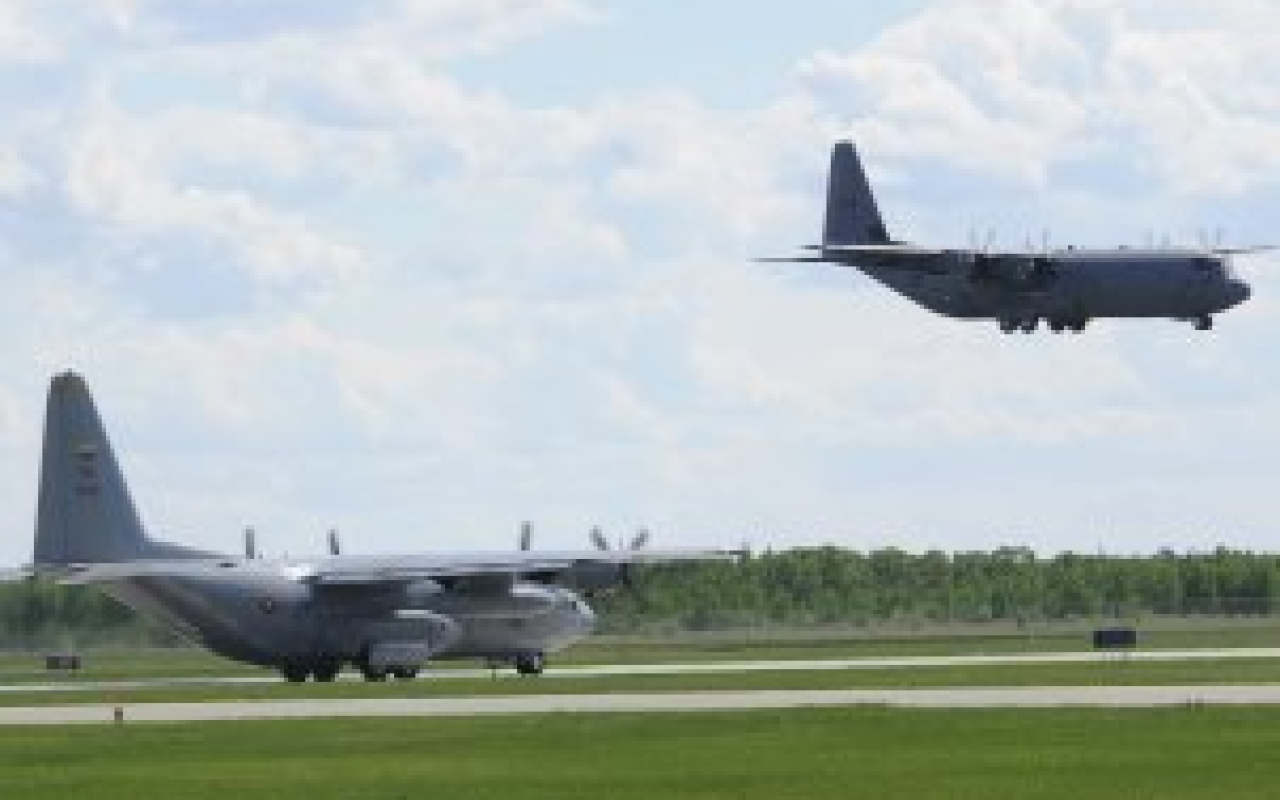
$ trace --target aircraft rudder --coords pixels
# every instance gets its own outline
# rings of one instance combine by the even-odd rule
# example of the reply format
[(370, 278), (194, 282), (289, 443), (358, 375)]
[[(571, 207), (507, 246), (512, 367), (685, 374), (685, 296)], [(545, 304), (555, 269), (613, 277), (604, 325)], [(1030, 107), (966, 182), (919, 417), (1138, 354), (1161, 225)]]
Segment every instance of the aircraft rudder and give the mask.
[(39, 565), (120, 561), (147, 556), (150, 546), (127, 489), (126, 484), (84, 378), (69, 370), (52, 378), (47, 401), (39, 484), (33, 562)]
[(876, 204), (872, 190), (853, 142), (844, 139), (833, 146), (829, 172), (827, 202), (823, 235), (823, 244), (887, 244), (891, 241)]

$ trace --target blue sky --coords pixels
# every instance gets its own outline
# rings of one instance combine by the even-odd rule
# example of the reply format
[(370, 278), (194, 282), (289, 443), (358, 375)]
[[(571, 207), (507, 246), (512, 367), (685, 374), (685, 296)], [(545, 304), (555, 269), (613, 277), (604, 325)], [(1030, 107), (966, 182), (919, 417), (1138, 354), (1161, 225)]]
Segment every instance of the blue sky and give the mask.
[(1280, 12), (1265, 0), (910, 0), (864, 5), (822, 0), (803, 5), (544, 0), (229, 1), (0, 2), (0, 329), (0, 501), (10, 517), (0, 561), (28, 558), (43, 397), (51, 373), (75, 367), (91, 380), (146, 519), (159, 534), (230, 551), (250, 524), (267, 552), (316, 553), (334, 525), (354, 552), (508, 548), (522, 519), (534, 520), (542, 546), (575, 547), (597, 523), (617, 537), (647, 525), (660, 545), (825, 544), (961, 550), (1019, 543), (1054, 550), (1129, 552), (1235, 546), (1274, 550), (1272, 490), (1280, 411), (1273, 387), (1280, 286), (1271, 257), (1242, 263), (1257, 296), (1206, 336), (1173, 322), (1099, 322), (1084, 337), (1002, 337), (994, 327), (936, 318), (849, 272), (754, 265), (751, 255), (786, 253), (817, 235), (828, 146), (840, 135), (858, 139), (894, 234), (944, 244), (990, 229), (1001, 242), (1139, 243), (1148, 235), (1186, 242), (1219, 227), (1236, 243), (1276, 241), (1272, 214), (1280, 199), (1280, 59), (1270, 39)]

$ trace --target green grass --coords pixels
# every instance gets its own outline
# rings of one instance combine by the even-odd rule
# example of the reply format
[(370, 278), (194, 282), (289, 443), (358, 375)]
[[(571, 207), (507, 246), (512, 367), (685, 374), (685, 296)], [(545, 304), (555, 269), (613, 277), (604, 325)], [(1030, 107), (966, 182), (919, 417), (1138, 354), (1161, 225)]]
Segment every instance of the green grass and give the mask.
[(983, 800), (1273, 798), (1280, 783), (1280, 714), (1265, 708), (1193, 707), (1147, 710), (919, 710), (860, 707), (763, 712), (611, 715), (546, 715), (497, 718), (232, 722), (0, 729), (0, 796), (36, 800), (44, 798), (309, 798), (471, 798), (589, 800), (680, 798), (842, 798)]
[[(823, 634), (801, 631), (731, 632), (707, 635), (684, 635), (674, 638), (618, 637), (599, 636), (588, 639), (555, 658), (555, 663), (579, 663), (588, 664), (686, 662), (724, 660), (854, 658), (1082, 651), (1091, 649), (1091, 626), (1075, 625), (1018, 631), (1012, 627), (974, 626), (961, 632), (943, 628), (920, 631), (879, 631), (837, 630)], [(1141, 650), (1171, 649), (1280, 647), (1280, 620), (1161, 620), (1139, 625)]]
[(1217, 684), (1268, 684), (1280, 682), (1280, 659), (1230, 659), (1224, 660), (1152, 662), (1110, 662), (1067, 664), (1002, 664), (949, 667), (754, 672), (705, 674), (643, 675), (578, 678), (520, 678), (509, 674), (495, 679), (436, 679), (426, 676), (415, 681), (372, 684), (356, 681), (297, 685), (280, 682), (246, 685), (209, 685), (100, 691), (0, 693), (0, 705), (91, 704), (132, 704), (150, 702), (195, 702), (207, 700), (381, 697), (443, 697), (554, 694), (775, 689), (912, 688), (975, 686), (1077, 686)]

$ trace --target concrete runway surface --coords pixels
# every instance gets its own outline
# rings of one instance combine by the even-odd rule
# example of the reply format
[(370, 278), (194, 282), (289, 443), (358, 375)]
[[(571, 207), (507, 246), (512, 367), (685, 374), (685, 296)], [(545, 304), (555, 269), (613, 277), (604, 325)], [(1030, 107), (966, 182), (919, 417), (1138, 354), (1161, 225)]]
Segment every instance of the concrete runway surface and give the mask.
[[(1177, 661), (1280, 658), (1280, 648), (1237, 648), (1233, 649), (1157, 650), (1118, 653), (1083, 651), (1048, 653), (983, 654), (847, 659), (747, 661), (714, 661), (691, 663), (622, 664), (549, 667), (541, 678), (581, 678), (619, 676), (734, 673), (768, 671), (811, 671), (865, 669), (897, 669), (1010, 664), (1048, 664), (1135, 661)], [(273, 674), (256, 675), (179, 677), (108, 681), (81, 681), (71, 677), (55, 682), (0, 684), (0, 693), (111, 691), (226, 685), (246, 685), (281, 682), (281, 678)], [(490, 677), (488, 669), (446, 668), (425, 672), (424, 680)], [(510, 670), (498, 670), (499, 678), (526, 680)], [(349, 672), (341, 676), (346, 680), (358, 680), (359, 676)]]
[(1149, 707), (1200, 704), (1280, 704), (1280, 686), (1209, 685), (1201, 686), (1048, 687), (870, 690), (784, 690), (555, 695), (433, 699), (363, 699), (252, 701), (189, 703), (145, 703), (119, 706), (95, 705), (0, 708), (0, 725), (113, 723), (118, 708), (124, 723), (355, 717), (427, 717), (551, 713), (594, 713), (685, 712), (865, 705), (869, 704), (924, 708), (954, 708)]

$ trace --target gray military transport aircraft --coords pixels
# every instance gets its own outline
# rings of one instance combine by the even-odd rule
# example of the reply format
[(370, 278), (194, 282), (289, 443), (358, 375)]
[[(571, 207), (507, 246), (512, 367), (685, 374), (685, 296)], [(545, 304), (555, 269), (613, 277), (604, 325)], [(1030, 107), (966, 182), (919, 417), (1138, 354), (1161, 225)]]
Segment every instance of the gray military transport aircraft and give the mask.
[[(625, 584), (633, 564), (737, 558), (739, 552), (714, 550), (656, 550), (634, 549), (392, 556), (348, 556), (271, 560), (249, 557), (220, 555), (152, 539), (145, 532), (84, 379), (68, 372), (53, 378), (47, 404), (37, 512), (33, 565), (5, 576), (10, 579), (47, 576), (68, 584), (94, 584), (113, 597), (228, 658), (278, 669), (288, 681), (332, 681), (346, 663), (355, 665), (369, 681), (413, 677), (429, 659), (470, 657), (511, 664), (522, 674), (539, 674), (546, 655), (589, 634), (596, 618), (582, 596)], [(528, 547), (527, 529), (520, 546)]]
[(837, 142), (832, 153), (822, 245), (805, 246), (812, 253), (793, 257), (758, 259), (767, 262), (818, 262), (854, 267), (932, 312), (962, 319), (995, 319), (1003, 332), (1034, 332), (1042, 320), (1054, 333), (1083, 331), (1090, 320), (1103, 317), (1164, 318), (1193, 322), (1198, 330), (1211, 329), (1214, 315), (1240, 304), (1250, 296), (1250, 286), (1233, 275), (1228, 262), (1229, 256), (1260, 252), (1274, 248), (1169, 248), (1063, 249), (1016, 252), (992, 252), (980, 249), (935, 249), (893, 240), (885, 227), (862, 166), (852, 142)]

